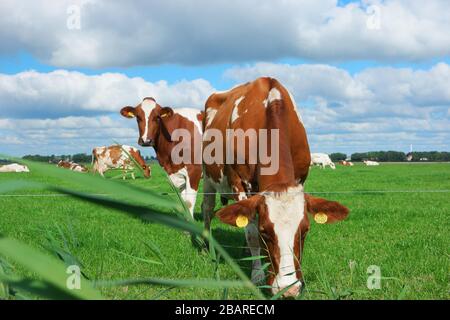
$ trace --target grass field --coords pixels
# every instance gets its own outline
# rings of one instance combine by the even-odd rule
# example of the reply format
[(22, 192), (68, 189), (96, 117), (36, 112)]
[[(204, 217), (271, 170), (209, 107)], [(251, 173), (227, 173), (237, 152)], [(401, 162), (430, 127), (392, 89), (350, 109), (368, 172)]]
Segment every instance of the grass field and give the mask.
[[(333, 225), (312, 225), (306, 243), (302, 267), (307, 288), (299, 299), (450, 299), (450, 192), (394, 192), (390, 191), (450, 190), (450, 163), (437, 164), (383, 164), (379, 167), (366, 167), (359, 165), (351, 168), (338, 166), (336, 170), (313, 168), (307, 181), (306, 188), (308, 192), (325, 192), (317, 196), (339, 201), (350, 208), (351, 214), (347, 220)], [(52, 191), (30, 188), (10, 193), (17, 197), (0, 197), (0, 233), (22, 241), (46, 253), (50, 237), (64, 244), (83, 265), (82, 271), (91, 279), (166, 278), (180, 279), (191, 278), (214, 278), (216, 271), (222, 279), (238, 279), (225, 263), (221, 263), (217, 271), (205, 252), (201, 252), (192, 245), (188, 235), (160, 225), (145, 222), (102, 207), (66, 196), (53, 196)], [(103, 296), (112, 299), (222, 299), (225, 293), (219, 289), (189, 288), (167, 289), (165, 286), (131, 286), (102, 288)], [(249, 275), (251, 262), (237, 260), (246, 257), (243, 230), (222, 224), (216, 219), (213, 224), (213, 234)], [(50, 178), (38, 173), (32, 172), (23, 174), (0, 174), (0, 182), (12, 179), (41, 182), (81, 190), (76, 183)], [(143, 188), (171, 192), (159, 165), (153, 165), (151, 180), (141, 179), (125, 181)], [(367, 268), (373, 265), (381, 267), (381, 289), (367, 289)], [(245, 289), (229, 289), (227, 299), (250, 299), (254, 297)], [(148, 245), (158, 247), (162, 256), (159, 261)], [(201, 225), (200, 198), (196, 205), (196, 218)], [(15, 265), (15, 273), (31, 276), (27, 270)], [(380, 192), (350, 193), (356, 190), (360, 191), (375, 190)], [(84, 192), (102, 193), (102, 190), (91, 189)], [(107, 175), (108, 180), (119, 173), (113, 172)]]

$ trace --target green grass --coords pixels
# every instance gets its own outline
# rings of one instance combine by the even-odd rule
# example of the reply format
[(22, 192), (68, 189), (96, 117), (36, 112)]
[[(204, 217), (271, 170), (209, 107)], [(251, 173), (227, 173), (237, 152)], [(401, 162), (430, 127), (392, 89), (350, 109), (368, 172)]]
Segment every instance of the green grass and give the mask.
[[(450, 164), (383, 164), (379, 167), (356, 166), (351, 168), (338, 166), (336, 171), (313, 168), (307, 181), (306, 190), (312, 192), (331, 192), (317, 195), (346, 204), (352, 211), (347, 221), (333, 225), (318, 225), (313, 223), (306, 241), (302, 266), (307, 289), (300, 298), (305, 299), (325, 299), (336, 298), (359, 299), (448, 299), (450, 290), (449, 280), (450, 266), (450, 193), (332, 193), (338, 191), (369, 190), (450, 190)], [(223, 280), (238, 280), (235, 274), (226, 263), (219, 263), (217, 270), (209, 255), (193, 246), (188, 235), (161, 225), (142, 221), (109, 209), (70, 197), (0, 197), (0, 233), (23, 242), (50, 254), (49, 241), (57, 242), (83, 265), (82, 271), (92, 280), (112, 280), (154, 278), (177, 279), (202, 279), (218, 277)], [(131, 285), (101, 288), (102, 294), (111, 299), (223, 299), (223, 289), (187, 288), (173, 288), (157, 285)], [(251, 261), (238, 261), (246, 256), (243, 230), (221, 224), (217, 219), (212, 224), (213, 234), (245, 271), (250, 274)], [(23, 174), (0, 174), (0, 183), (12, 179), (39, 182), (96, 194), (103, 192), (94, 188), (83, 189), (76, 182), (64, 181), (32, 172)], [(152, 179), (128, 180), (124, 182), (163, 193), (172, 192), (160, 167), (152, 165)], [(367, 285), (367, 268), (372, 265), (380, 266), (382, 277), (381, 290), (368, 290)], [(247, 288), (228, 289), (228, 299), (250, 299), (254, 297)], [(41, 195), (55, 193), (36, 186), (7, 194)], [(13, 271), (17, 274), (32, 277), (31, 272), (12, 262)], [(199, 196), (196, 206), (196, 219), (201, 220)], [(120, 172), (109, 172), (106, 178), (111, 179)], [(171, 194), (160, 197), (171, 197), (176, 202), (176, 195)]]

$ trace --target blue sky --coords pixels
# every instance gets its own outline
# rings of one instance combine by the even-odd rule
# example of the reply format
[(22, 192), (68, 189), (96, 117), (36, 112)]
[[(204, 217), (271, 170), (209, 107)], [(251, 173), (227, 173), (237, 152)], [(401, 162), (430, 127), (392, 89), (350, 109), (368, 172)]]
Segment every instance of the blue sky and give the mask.
[(348, 153), (382, 149), (408, 151), (411, 144), (418, 150), (450, 150), (450, 13), (448, 1), (357, 1), (309, 0), (276, 2), (270, 1), (194, 1), (189, 4), (178, 0), (174, 6), (166, 2), (81, 0), (52, 3), (44, 1), (24, 1), (19, 4), (6, 0), (1, 3), (0, 41), (0, 152), (14, 155), (89, 152), (94, 146), (111, 144), (114, 140), (136, 146), (137, 133), (136, 124), (120, 117), (117, 112), (124, 105), (135, 105), (145, 96), (153, 96), (164, 106), (201, 108), (209, 94), (261, 76), (275, 76), (292, 92), (303, 117), (313, 151)]

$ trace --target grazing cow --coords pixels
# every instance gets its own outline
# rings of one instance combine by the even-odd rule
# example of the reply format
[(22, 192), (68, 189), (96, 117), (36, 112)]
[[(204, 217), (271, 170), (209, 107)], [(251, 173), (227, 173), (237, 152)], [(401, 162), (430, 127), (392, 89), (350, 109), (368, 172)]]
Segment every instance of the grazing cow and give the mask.
[[(111, 169), (122, 168), (122, 177), (125, 181), (128, 170), (131, 170), (132, 179), (135, 179), (134, 170), (135, 165), (134, 161), (143, 169), (145, 178), (149, 178), (151, 174), (150, 167), (145, 162), (139, 150), (133, 147), (125, 145), (113, 145), (108, 147), (104, 146), (94, 148), (92, 152), (92, 165), (94, 175), (97, 171), (103, 178), (105, 172)], [(130, 157), (134, 159), (133, 161)]]
[(379, 163), (375, 161), (363, 160), (365, 161), (363, 161), (366, 166), (379, 166)]
[[(195, 109), (185, 108), (173, 109), (169, 107), (162, 107), (156, 102), (154, 98), (145, 98), (142, 102), (135, 107), (128, 106), (121, 109), (120, 114), (127, 118), (136, 118), (138, 126), (139, 132), (138, 144), (145, 147), (153, 147), (160, 165), (164, 168), (173, 184), (181, 191), (181, 195), (193, 217), (194, 209), (200, 180), (202, 174), (201, 161), (201, 138), (202, 130), (201, 126), (202, 114), (199, 110)], [(176, 135), (182, 131), (187, 132), (191, 137), (188, 142), (187, 151), (183, 156), (187, 156), (192, 161), (179, 161), (172, 156), (172, 152), (176, 150), (184, 142)], [(200, 161), (194, 161), (199, 155)]]
[(344, 166), (354, 166), (354, 164), (352, 162), (344, 160), (339, 161), (340, 164)]
[(59, 167), (71, 170), (72, 171), (84, 173), (88, 172), (88, 170), (85, 166), (75, 163), (76, 162), (66, 161), (60, 160), (57, 165)]
[[(340, 204), (311, 196), (304, 193), (304, 183), (308, 175), (311, 158), (306, 133), (292, 96), (277, 80), (270, 78), (260, 78), (254, 81), (234, 88), (228, 92), (212, 94), (206, 102), (205, 111), (203, 143), (204, 181), (204, 200), (202, 206), (206, 230), (210, 230), (210, 223), (214, 213), (216, 191), (221, 194), (222, 200), (229, 198), (237, 202), (221, 209), (216, 214), (222, 222), (239, 227), (246, 227), (245, 234), (252, 256), (259, 256), (261, 246), (267, 247), (270, 265), (267, 281), (274, 295), (285, 288), (284, 297), (296, 296), (303, 285), (302, 274), (300, 266), (305, 237), (310, 227), (310, 223), (306, 212), (313, 214), (316, 220), (323, 224), (342, 220), (348, 215), (348, 209)], [(209, 161), (208, 152), (219, 136), (221, 145), (232, 144), (231, 153), (224, 154), (220, 149), (210, 153), (215, 157), (220, 156), (216, 161)], [(258, 284), (264, 277), (260, 260), (254, 260), (252, 270), (252, 281)], [(239, 148), (238, 132), (244, 132), (245, 147)], [(251, 143), (260, 156), (256, 157), (248, 152), (251, 148)], [(267, 155), (270, 149), (270, 162), (260, 155)]]
[(9, 164), (0, 166), (0, 173), (15, 172), (30, 172), (29, 168), (27, 166), (18, 164), (16, 163), (11, 163), (13, 164)]
[(323, 170), (326, 166), (330, 166), (333, 169), (335, 169), (335, 165), (331, 160), (331, 159), (327, 154), (323, 153), (312, 153), (311, 156), (311, 165), (317, 165), (321, 167)]

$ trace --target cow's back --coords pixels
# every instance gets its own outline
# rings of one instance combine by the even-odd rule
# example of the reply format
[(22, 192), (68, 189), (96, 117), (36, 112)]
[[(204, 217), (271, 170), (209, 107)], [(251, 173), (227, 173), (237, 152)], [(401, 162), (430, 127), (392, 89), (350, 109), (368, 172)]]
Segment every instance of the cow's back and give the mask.
[[(203, 124), (204, 130), (217, 129), (226, 138), (226, 129), (239, 130), (255, 130), (257, 137), (261, 129), (277, 129), (288, 132), (283, 138), (288, 141), (278, 141), (289, 148), (291, 159), (293, 163), (295, 179), (299, 181), (304, 181), (308, 173), (310, 162), (310, 153), (305, 130), (297, 112), (295, 104), (290, 94), (277, 80), (270, 78), (260, 78), (255, 81), (238, 86), (226, 92), (217, 93), (210, 96), (206, 103), (206, 114)], [(249, 154), (248, 139), (245, 147), (245, 164), (237, 164), (238, 150), (234, 147), (233, 162), (230, 166), (240, 176), (247, 181), (254, 181), (258, 180), (260, 162), (257, 166), (249, 163), (249, 157), (254, 156)], [(217, 166), (212, 165), (206, 169), (206, 173), (216, 181), (225, 168), (221, 165)], [(274, 124), (274, 112), (283, 112), (287, 121), (281, 124)], [(278, 111), (268, 107), (271, 102), (278, 99), (282, 101), (281, 105)], [(203, 148), (208, 146), (208, 133), (205, 131)], [(226, 143), (223, 143), (223, 155), (226, 156)]]

